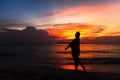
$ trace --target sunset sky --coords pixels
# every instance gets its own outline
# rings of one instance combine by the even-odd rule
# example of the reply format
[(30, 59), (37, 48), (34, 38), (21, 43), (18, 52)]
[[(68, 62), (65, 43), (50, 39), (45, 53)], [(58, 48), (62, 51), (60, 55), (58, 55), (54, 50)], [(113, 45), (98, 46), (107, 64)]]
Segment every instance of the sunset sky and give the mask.
[(59, 38), (57, 39), (70, 39), (74, 38), (74, 34), (76, 31), (80, 31), (81, 33), (81, 37), (90, 37), (109, 36), (120, 36), (120, 0), (0, 0), (0, 31), (3, 31), (4, 28), (11, 29), (15, 29), (20, 30), (25, 28), (26, 26), (31, 25), (29, 26), (34, 26), (38, 29), (42, 29), (48, 31), (49, 35), (56, 36)]

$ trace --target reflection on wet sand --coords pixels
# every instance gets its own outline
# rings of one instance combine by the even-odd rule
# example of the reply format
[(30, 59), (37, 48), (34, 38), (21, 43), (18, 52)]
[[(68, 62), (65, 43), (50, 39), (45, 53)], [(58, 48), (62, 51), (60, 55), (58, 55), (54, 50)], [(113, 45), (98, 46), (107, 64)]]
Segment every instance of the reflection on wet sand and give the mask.
[[(59, 68), (70, 70), (75, 70), (74, 67), (74, 65), (64, 65)], [(82, 71), (82, 68), (80, 67), (78, 67), (78, 70)]]
[[(120, 71), (119, 69), (120, 65), (94, 65), (90, 64), (92, 65), (85, 65), (87, 73), (88, 72), (108, 72), (119, 73)], [(70, 70), (74, 70), (74, 65), (64, 65), (60, 66), (60, 68)], [(82, 68), (79, 66), (78, 70), (81, 71), (82, 71)], [(114, 68), (115, 67), (117, 68)]]

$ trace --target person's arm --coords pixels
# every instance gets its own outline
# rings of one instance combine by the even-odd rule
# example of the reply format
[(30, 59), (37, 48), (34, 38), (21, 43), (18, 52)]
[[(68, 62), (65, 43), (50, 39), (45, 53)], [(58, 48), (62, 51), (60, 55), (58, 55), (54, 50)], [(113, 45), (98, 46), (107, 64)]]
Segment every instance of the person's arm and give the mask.
[(74, 41), (74, 39), (72, 42), (68, 44), (68, 46), (64, 49), (66, 50), (70, 47), (71, 47)]
[(66, 50), (70, 47), (70, 43), (65, 49)]

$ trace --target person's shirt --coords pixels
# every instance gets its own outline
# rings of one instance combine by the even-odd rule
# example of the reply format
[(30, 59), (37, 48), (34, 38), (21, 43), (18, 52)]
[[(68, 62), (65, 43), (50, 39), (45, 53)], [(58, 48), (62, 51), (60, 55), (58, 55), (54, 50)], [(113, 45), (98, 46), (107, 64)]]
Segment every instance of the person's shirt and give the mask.
[(69, 43), (70, 48), (71, 46), (72, 53), (80, 53), (80, 39), (79, 38), (75, 38), (71, 43)]

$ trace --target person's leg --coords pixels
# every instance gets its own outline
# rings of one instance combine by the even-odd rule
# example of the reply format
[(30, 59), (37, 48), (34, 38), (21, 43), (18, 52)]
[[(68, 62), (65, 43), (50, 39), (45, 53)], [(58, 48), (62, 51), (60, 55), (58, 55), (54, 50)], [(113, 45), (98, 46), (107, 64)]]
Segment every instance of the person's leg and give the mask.
[(75, 70), (78, 71), (78, 62), (75, 58), (74, 62), (75, 64)]
[(86, 72), (85, 66), (84, 66), (80, 60), (79, 59), (79, 63), (85, 72)]
[(73, 57), (75, 69), (75, 71), (78, 71), (78, 64), (79, 64), (77, 59), (76, 56), (72, 55)]

